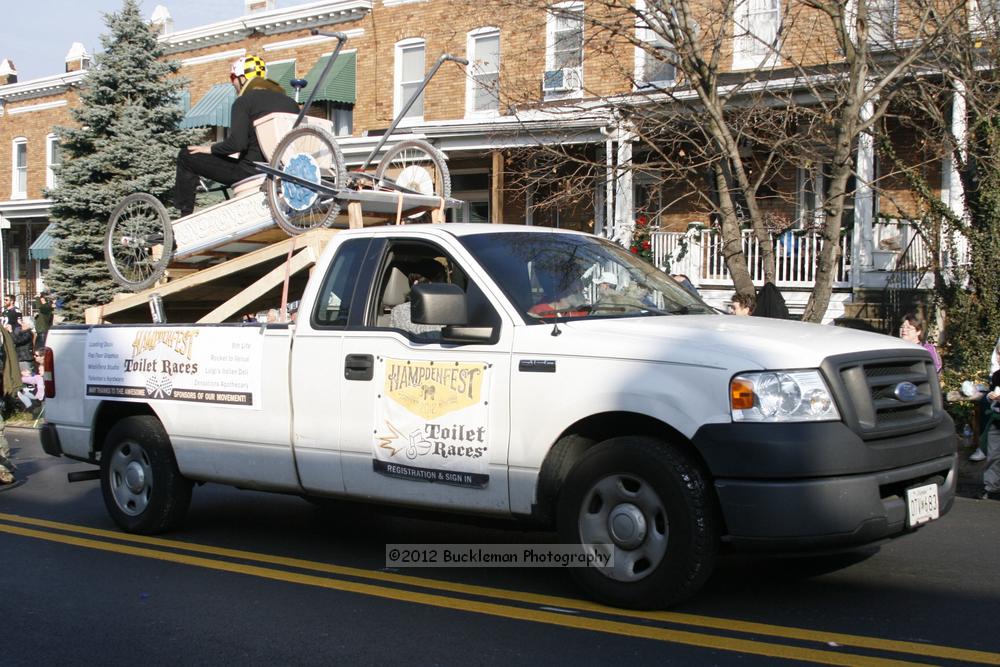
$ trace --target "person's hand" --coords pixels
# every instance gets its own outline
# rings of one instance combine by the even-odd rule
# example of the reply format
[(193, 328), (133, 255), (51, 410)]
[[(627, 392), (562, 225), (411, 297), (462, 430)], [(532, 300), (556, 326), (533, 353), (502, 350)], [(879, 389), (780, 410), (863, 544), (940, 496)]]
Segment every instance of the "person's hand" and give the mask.
[(191, 145), (193, 146), (188, 146), (189, 153), (196, 154), (211, 154), (211, 147), (209, 146)]
[(992, 401), (1000, 400), (1000, 388), (994, 390), (987, 394), (987, 398)]

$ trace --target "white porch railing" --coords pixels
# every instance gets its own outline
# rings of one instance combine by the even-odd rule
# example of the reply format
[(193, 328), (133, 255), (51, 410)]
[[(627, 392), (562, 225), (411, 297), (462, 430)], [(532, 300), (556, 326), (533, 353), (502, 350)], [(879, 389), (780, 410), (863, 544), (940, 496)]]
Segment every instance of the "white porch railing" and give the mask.
[[(717, 230), (692, 227), (687, 233), (671, 232), (652, 232), (651, 240), (656, 266), (675, 274), (685, 274), (697, 286), (731, 286), (732, 282), (722, 252), (722, 236)], [(816, 265), (821, 242), (817, 232), (787, 232), (780, 236), (772, 238), (776, 256), (776, 287), (812, 287), (815, 283)], [(751, 230), (743, 230), (742, 245), (754, 284), (760, 286), (765, 282), (759, 242)], [(849, 233), (841, 238), (841, 255), (833, 287), (848, 287), (851, 251)]]

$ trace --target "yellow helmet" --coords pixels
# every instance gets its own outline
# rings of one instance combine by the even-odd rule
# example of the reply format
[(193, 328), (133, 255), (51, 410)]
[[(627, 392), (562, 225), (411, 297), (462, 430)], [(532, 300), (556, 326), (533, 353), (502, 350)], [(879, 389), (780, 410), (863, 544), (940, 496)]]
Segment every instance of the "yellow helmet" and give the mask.
[(250, 80), (256, 78), (266, 78), (267, 74), (267, 70), (265, 62), (259, 57), (251, 55), (239, 58), (232, 63), (230, 78), (236, 78), (243, 76)]

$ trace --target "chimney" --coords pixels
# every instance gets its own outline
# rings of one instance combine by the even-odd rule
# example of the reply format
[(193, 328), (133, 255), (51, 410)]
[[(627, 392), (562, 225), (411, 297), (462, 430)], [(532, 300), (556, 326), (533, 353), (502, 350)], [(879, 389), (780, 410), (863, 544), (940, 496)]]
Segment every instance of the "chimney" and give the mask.
[(245, 0), (245, 12), (248, 14), (275, 9), (275, 0)]
[(81, 42), (74, 42), (65, 57), (65, 72), (71, 72), (89, 69), (91, 65), (91, 56), (87, 53), (85, 48)]
[(162, 5), (157, 5), (154, 9), (150, 19), (154, 32), (159, 35), (165, 35), (174, 32), (174, 22), (167, 8)]
[(0, 64), (0, 85), (12, 84), (17, 82), (18, 77), (15, 65), (10, 59), (4, 59)]

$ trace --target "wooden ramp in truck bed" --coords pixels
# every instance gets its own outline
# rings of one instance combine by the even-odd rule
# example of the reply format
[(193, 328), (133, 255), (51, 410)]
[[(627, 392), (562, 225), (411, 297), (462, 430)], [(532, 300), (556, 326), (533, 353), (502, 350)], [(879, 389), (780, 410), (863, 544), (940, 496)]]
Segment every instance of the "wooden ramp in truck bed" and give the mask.
[(267, 245), (220, 263), (199, 269), (169, 268), (163, 282), (140, 292), (118, 294), (111, 303), (86, 310), (86, 322), (90, 324), (111, 323), (148, 323), (152, 321), (150, 301), (154, 294), (161, 298), (166, 322), (220, 323), (226, 321), (238, 321), (241, 314), (282, 307), (282, 300), (295, 301), (301, 296), (313, 266), (327, 243), (338, 230), (334, 229), (315, 229), (290, 238), (279, 230), (268, 230), (281, 236), (280, 240), (262, 239)]

